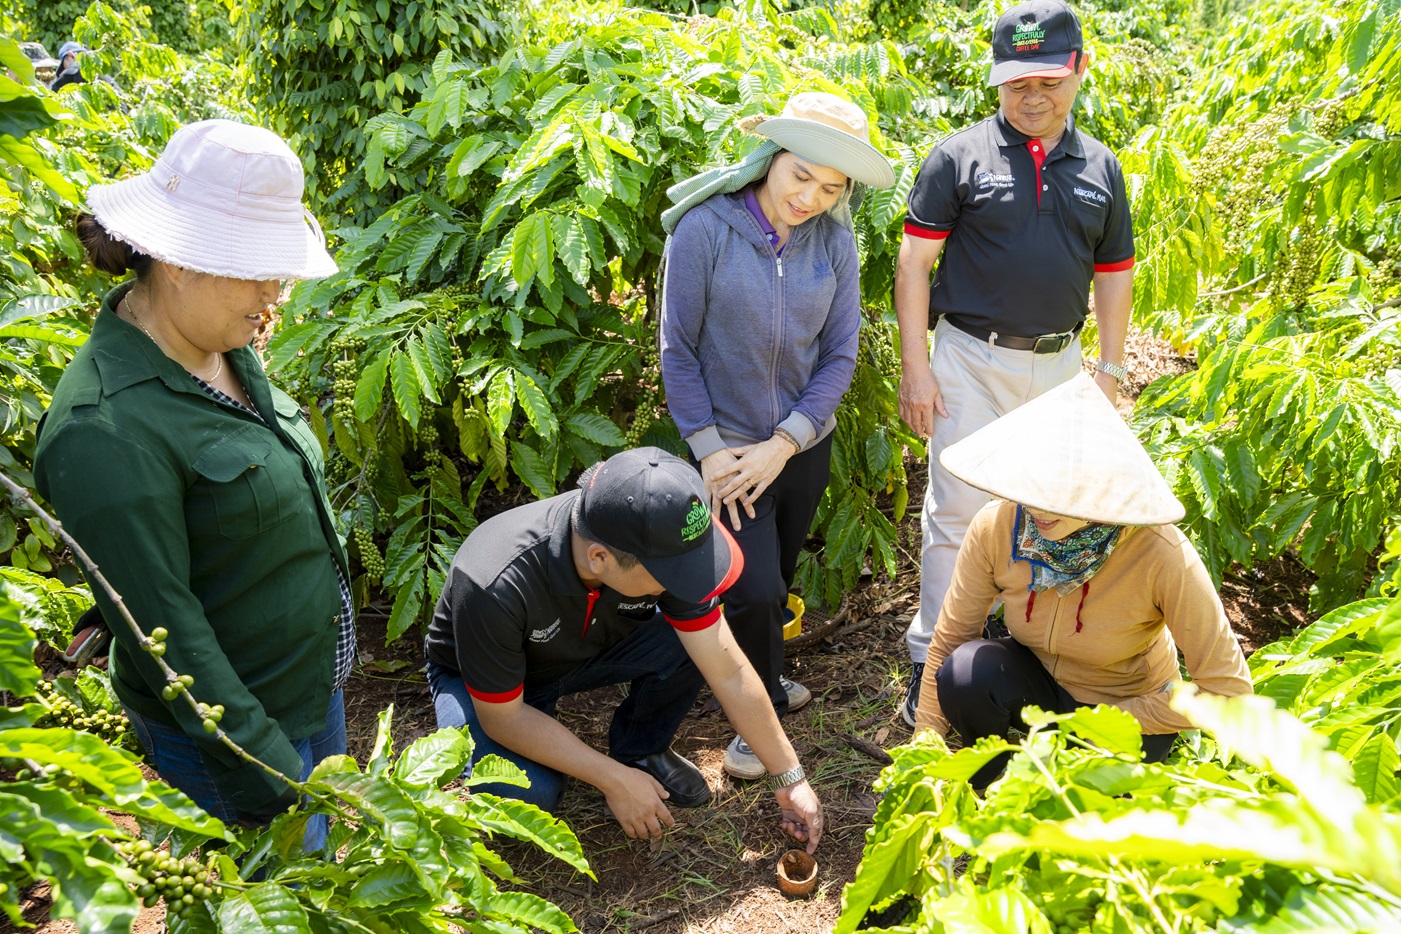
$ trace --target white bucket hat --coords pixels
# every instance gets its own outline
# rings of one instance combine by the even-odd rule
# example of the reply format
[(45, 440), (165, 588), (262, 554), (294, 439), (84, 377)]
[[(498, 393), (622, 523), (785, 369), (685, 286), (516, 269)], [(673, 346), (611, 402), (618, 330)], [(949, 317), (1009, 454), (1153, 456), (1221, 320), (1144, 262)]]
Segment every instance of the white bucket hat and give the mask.
[(187, 125), (176, 132), (149, 172), (112, 184), (92, 186), (87, 195), (90, 211), (110, 235), (165, 263), (213, 275), (247, 280), (314, 279), (332, 275), (338, 269), (325, 248), (325, 238), (317, 222), (301, 203), (304, 187), (302, 164), (284, 141), (271, 131), (226, 120), (208, 120)]
[(869, 122), (862, 108), (833, 94), (822, 92), (802, 92), (791, 96), (779, 117), (751, 116), (740, 121), (741, 129), (772, 140), (783, 148), (815, 164), (835, 169), (857, 182), (876, 188), (889, 188), (895, 184), (895, 175), (888, 161), (869, 143)]
[(942, 452), (939, 461), (954, 476), (999, 498), (1066, 517), (1114, 525), (1150, 526), (1177, 522), (1186, 512), (1132, 431), (1090, 377), (1083, 373), (990, 423)]

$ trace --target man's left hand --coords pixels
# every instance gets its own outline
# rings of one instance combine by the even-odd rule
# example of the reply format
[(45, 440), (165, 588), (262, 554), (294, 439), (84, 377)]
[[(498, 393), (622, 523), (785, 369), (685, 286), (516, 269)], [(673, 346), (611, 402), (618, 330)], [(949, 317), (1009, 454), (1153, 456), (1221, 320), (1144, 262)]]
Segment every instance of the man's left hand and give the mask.
[(1113, 406), (1117, 403), (1118, 389), (1118, 382), (1115, 377), (1107, 373), (1101, 371), (1097, 371), (1094, 376), (1095, 382)]
[(775, 789), (774, 793), (781, 809), (783, 829), (800, 842), (807, 842), (806, 853), (814, 853), (820, 841), (824, 827), (824, 819), (822, 805), (811, 785), (804, 779), (796, 783)]

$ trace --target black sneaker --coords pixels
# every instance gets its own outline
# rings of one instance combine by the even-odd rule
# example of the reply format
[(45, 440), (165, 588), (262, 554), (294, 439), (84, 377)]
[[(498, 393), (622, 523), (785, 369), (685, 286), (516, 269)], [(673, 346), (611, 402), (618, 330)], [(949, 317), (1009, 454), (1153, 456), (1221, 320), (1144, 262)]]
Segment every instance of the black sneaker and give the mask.
[(914, 728), (916, 724), (916, 715), (925, 663), (913, 663), (912, 672), (906, 698), (902, 707), (902, 717), (909, 727)]

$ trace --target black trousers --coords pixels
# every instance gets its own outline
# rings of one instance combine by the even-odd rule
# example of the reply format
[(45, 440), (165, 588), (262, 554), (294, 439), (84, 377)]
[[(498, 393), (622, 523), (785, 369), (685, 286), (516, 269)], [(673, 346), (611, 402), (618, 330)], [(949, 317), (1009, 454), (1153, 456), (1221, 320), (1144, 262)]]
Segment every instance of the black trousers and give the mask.
[(763, 681), (779, 717), (787, 713), (787, 696), (780, 684), (784, 661), (782, 628), (788, 592), (795, 575), (797, 562), (818, 506), (829, 481), (833, 435), (829, 435), (814, 446), (791, 457), (776, 480), (754, 504), (755, 518), (750, 519), (741, 507), (739, 511), (741, 527), (737, 533), (731, 526), (727, 507), (718, 518), (733, 535), (744, 556), (744, 567), (738, 580), (722, 597), (724, 613), (735, 639)]
[[(960, 645), (943, 662), (936, 675), (939, 704), (951, 727), (967, 744), (986, 736), (1007, 737), (1011, 729), (1027, 730), (1020, 716), (1021, 709), (1028, 705), (1059, 713), (1070, 713), (1079, 708), (1089, 706), (1076, 700), (1050, 675), (1031, 650), (1009, 637), (994, 640), (980, 639)], [(1147, 761), (1164, 761), (1178, 733), (1143, 735), (1144, 756)], [(984, 788), (1003, 771), (1011, 755), (1004, 753), (984, 766), (970, 781), (975, 787)]]

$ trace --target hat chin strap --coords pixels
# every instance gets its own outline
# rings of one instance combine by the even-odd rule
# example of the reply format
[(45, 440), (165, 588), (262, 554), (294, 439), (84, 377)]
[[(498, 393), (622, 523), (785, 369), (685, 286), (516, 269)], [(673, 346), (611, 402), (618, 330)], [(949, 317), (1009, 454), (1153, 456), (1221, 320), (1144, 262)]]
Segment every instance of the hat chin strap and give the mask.
[(312, 229), (320, 244), (324, 247), (326, 242), (325, 236), (319, 223), (316, 218), (309, 209), (303, 206), (303, 211), (304, 217)]

